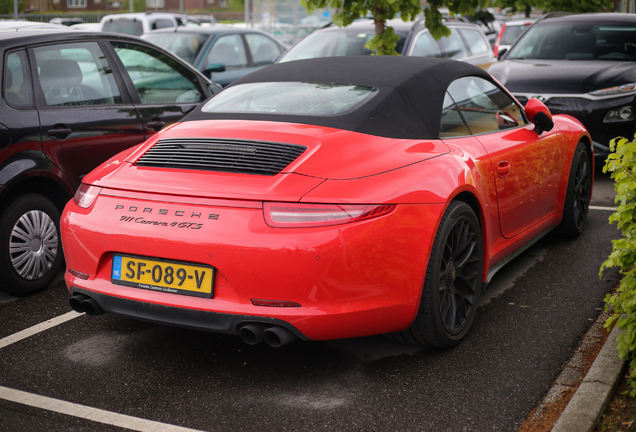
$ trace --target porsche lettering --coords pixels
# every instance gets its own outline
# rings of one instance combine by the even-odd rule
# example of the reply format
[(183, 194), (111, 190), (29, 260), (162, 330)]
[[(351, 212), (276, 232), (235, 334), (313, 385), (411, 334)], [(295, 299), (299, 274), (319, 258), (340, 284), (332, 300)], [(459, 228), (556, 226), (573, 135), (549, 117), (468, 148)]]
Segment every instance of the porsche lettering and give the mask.
[[(205, 217), (202, 212), (197, 212), (193, 211), (189, 214), (184, 210), (179, 210), (171, 211), (167, 209), (155, 209), (147, 207), (140, 208), (139, 206), (131, 206), (133, 205), (127, 207), (121, 204), (115, 205), (115, 210), (122, 210), (130, 212), (137, 212), (148, 213), (153, 214), (151, 213), (155, 212), (160, 215), (170, 215), (178, 217), (182, 217), (199, 218)], [(207, 215), (207, 219), (218, 220), (219, 216), (218, 214), (210, 213)], [(127, 220), (122, 217), (121, 221)]]

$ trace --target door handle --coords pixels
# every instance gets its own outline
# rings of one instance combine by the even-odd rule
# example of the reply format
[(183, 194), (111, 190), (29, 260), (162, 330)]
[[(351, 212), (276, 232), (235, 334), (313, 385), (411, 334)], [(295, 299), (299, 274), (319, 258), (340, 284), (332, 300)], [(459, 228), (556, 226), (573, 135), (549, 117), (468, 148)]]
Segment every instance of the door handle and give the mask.
[(511, 166), (509, 162), (507, 161), (499, 161), (497, 164), (497, 173), (499, 177), (499, 178), (503, 178), (509, 175), (511, 171)]
[(159, 119), (153, 119), (153, 120), (147, 123), (147, 127), (156, 131), (158, 131), (163, 128), (164, 125), (165, 127), (165, 122)]
[(67, 136), (71, 134), (72, 130), (73, 129), (67, 128), (63, 128), (59, 128), (51, 129), (47, 131), (47, 135), (48, 135), (55, 138), (60, 138), (62, 139), (67, 137)]

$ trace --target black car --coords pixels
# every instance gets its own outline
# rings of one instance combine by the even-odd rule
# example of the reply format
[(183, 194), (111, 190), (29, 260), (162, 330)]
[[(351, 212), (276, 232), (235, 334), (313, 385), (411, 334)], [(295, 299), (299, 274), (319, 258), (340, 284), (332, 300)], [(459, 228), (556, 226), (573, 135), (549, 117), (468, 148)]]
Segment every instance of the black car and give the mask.
[[(484, 68), (497, 61), (485, 35), (478, 25), (460, 21), (449, 21), (444, 23), (451, 31), (451, 35), (435, 41), (426, 28), (423, 19), (415, 22), (405, 22), (399, 18), (387, 21), (387, 25), (392, 27), (399, 38), (396, 48), (397, 53), (407, 56), (414, 56), (444, 58), (448, 58), (465, 62)], [(295, 44), (276, 61), (278, 63), (309, 58), (356, 55), (370, 55), (371, 51), (364, 46), (375, 36), (375, 28), (372, 20), (362, 19), (344, 28), (336, 27), (333, 23), (321, 29), (315, 31)]]
[(270, 35), (262, 31), (254, 29), (243, 29), (220, 25), (218, 26), (182, 27), (156, 30), (143, 34), (142, 38), (172, 52), (191, 64), (214, 82), (224, 86), (241, 77), (270, 64), (285, 51), (286, 47)]
[(609, 141), (618, 136), (630, 138), (635, 134), (636, 58), (636, 14), (604, 13), (557, 16), (551, 16), (537, 21), (501, 56), (501, 60), (487, 70), (512, 92), (522, 104), (534, 96), (545, 103), (553, 114), (569, 114), (581, 121), (592, 135), (596, 160), (603, 161), (609, 153)]
[(13, 295), (23, 295), (38, 291), (48, 286), (63, 264), (59, 230), (60, 213), (66, 203), (74, 194), (83, 176), (113, 155), (140, 143), (160, 129), (176, 122), (210, 95), (213, 88), (204, 76), (174, 55), (136, 37), (108, 33), (39, 29), (0, 33), (0, 54), (2, 58), (2, 98), (0, 102), (0, 290)]

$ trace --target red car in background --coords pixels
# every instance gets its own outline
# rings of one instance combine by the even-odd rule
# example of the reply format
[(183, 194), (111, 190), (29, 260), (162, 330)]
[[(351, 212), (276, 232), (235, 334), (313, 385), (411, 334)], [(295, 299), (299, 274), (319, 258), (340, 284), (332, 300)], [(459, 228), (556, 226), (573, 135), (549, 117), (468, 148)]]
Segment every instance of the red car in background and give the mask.
[(498, 269), (535, 240), (556, 228), (565, 237), (576, 237), (584, 228), (592, 189), (593, 161), (590, 136), (579, 122), (568, 116), (554, 116), (534, 98), (524, 108), (485, 71), (465, 63), (429, 58), (362, 56), (304, 60), (274, 65), (240, 79), (188, 115), (183, 121), (154, 135), (144, 143), (113, 158), (85, 177), (82, 185), (63, 213), (61, 228), (67, 267), (66, 279), (73, 309), (95, 315), (105, 312), (152, 322), (237, 335), (251, 345), (263, 340), (276, 347), (298, 338), (309, 341), (385, 334), (397, 340), (425, 346), (450, 347), (460, 342), (470, 327), (482, 289)]

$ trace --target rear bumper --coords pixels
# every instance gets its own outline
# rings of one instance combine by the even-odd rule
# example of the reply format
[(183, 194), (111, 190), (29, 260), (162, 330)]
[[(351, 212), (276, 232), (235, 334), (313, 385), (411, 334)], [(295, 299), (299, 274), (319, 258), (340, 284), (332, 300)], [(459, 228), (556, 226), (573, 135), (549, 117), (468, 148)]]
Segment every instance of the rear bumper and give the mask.
[[(165, 201), (144, 201), (139, 194), (133, 198), (100, 195), (90, 210), (79, 209), (70, 201), (62, 217), (61, 232), (68, 269), (88, 275), (88, 279), (80, 279), (67, 271), (65, 279), (72, 292), (84, 293), (95, 299), (105, 311), (146, 321), (232, 334), (245, 322), (277, 323), (304, 339), (319, 340), (356, 337), (402, 330), (410, 325), (418, 311), (423, 281), (434, 236), (446, 205), (399, 205), (393, 213), (370, 220), (342, 225), (308, 228), (272, 228), (265, 223), (262, 208), (251, 203), (217, 206), (208, 201), (181, 203)], [(204, 298), (111, 284), (112, 261), (115, 253), (125, 254), (213, 266), (216, 270), (213, 298)], [(301, 307), (275, 307), (254, 305), (252, 299), (272, 300), (298, 303)]]
[(104, 312), (151, 323), (168, 325), (178, 327), (224, 334), (238, 335), (239, 328), (250, 323), (258, 323), (268, 326), (278, 325), (286, 328), (302, 340), (309, 340), (297, 328), (284, 321), (273, 318), (239, 315), (181, 308), (163, 305), (158, 305), (107, 295), (76, 287), (70, 287), (70, 295), (84, 294), (96, 301)]

